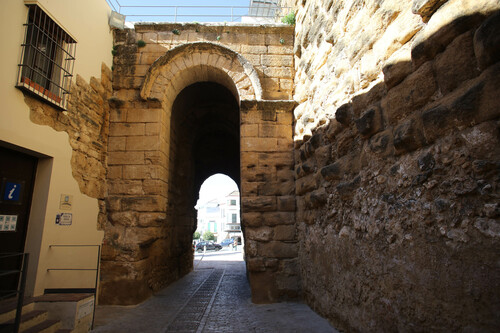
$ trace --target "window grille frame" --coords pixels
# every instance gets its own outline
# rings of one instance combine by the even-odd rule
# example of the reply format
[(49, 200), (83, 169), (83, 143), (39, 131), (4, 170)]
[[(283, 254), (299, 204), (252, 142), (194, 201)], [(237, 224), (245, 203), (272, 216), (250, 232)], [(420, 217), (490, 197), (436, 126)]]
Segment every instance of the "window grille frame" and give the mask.
[(68, 33), (41, 7), (37, 4), (26, 4), (28, 11), (25, 27), (24, 37), (19, 65), (16, 87), (52, 105), (61, 110), (66, 110), (71, 87), (76, 51), (76, 40)]

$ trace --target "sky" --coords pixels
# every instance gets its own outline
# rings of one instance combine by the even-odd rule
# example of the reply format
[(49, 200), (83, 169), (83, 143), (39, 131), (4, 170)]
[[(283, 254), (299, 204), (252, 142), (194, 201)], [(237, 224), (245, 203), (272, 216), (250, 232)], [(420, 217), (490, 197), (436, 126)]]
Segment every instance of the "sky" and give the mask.
[[(175, 9), (171, 8), (127, 8), (123, 6), (231, 6), (235, 7), (239, 6), (248, 7), (251, 0), (182, 0), (184, 1), (175, 0), (107, 0), (119, 12), (127, 16), (126, 21), (131, 22), (149, 21), (152, 22), (174, 22)], [(231, 22), (231, 9), (211, 8), (177, 8), (177, 15), (189, 15), (187, 16), (179, 16), (177, 20), (179, 22)], [(234, 18), (248, 13), (248, 9), (238, 8), (234, 8), (232, 12), (234, 16), (232, 21), (241, 21)], [(138, 15), (140, 14), (149, 15), (160, 14), (173, 16), (144, 16), (138, 17), (130, 15)], [(198, 15), (216, 15), (212, 17), (203, 17)], [(216, 16), (218, 15), (228, 15), (226, 16)], [(122, 6), (121, 10), (118, 5)]]
[(199, 203), (204, 203), (228, 194), (235, 190), (238, 190), (237, 184), (229, 177), (225, 175), (221, 174), (216, 174), (206, 179), (202, 185), (200, 189), (199, 196)]

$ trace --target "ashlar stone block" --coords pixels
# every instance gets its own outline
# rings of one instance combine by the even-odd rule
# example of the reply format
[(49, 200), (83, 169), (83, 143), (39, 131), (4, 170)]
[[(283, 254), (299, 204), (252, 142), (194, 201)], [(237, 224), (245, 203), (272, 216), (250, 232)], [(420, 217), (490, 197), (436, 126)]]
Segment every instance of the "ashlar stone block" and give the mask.
[(271, 241), (267, 243), (260, 243), (258, 247), (258, 252), (261, 256), (269, 258), (296, 258), (298, 254), (298, 244), (293, 242), (292, 243), (277, 241)]
[(474, 50), (480, 69), (483, 70), (489, 66), (499, 61), (500, 61), (500, 11), (491, 16), (481, 24), (481, 25), (474, 34)]
[(241, 138), (241, 147), (242, 151), (266, 152), (272, 152), (278, 150), (278, 142), (276, 138), (263, 138), (259, 137), (255, 138), (251, 137)]
[(295, 241), (296, 239), (296, 226), (294, 225), (280, 225), (275, 227), (274, 226), (274, 231), (273, 240), (278, 241)]
[(123, 175), (124, 179), (154, 179), (159, 178), (159, 166), (151, 165), (125, 165), (123, 171)]
[(109, 152), (108, 155), (108, 164), (111, 165), (116, 165), (139, 164), (144, 164), (144, 152), (136, 151), (138, 152)]
[(144, 135), (145, 131), (145, 124), (141, 123), (111, 123), (109, 132), (110, 136), (125, 136)]
[(245, 231), (245, 236), (252, 240), (259, 241), (269, 241), (273, 239), (273, 235), (274, 233), (273, 228), (271, 228), (267, 226), (261, 226), (263, 227), (255, 228), (247, 228)]
[(443, 53), (439, 54), (436, 58), (434, 65), (436, 76), (436, 80), (441, 91), (444, 95), (452, 91), (461, 84), (466, 81), (479, 75), (478, 67), (477, 65), (473, 47), (473, 37), (472, 32), (468, 32), (459, 36), (452, 42), (448, 46)]
[(242, 197), (241, 199), (242, 211), (247, 212), (254, 212), (277, 211), (277, 204), (275, 196), (261, 196), (257, 197)]
[(136, 151), (140, 150), (142, 151), (155, 150), (159, 149), (160, 143), (158, 136), (134, 136), (132, 137), (127, 137), (126, 148), (129, 151)]
[(400, 84), (388, 91), (386, 98), (382, 99), (382, 107), (386, 117), (390, 125), (395, 125), (402, 119), (407, 117), (413, 112), (424, 105), (429, 102), (432, 96), (437, 91), (437, 85), (434, 76), (432, 65), (429, 61), (427, 63), (421, 66), (418, 70), (408, 77)]

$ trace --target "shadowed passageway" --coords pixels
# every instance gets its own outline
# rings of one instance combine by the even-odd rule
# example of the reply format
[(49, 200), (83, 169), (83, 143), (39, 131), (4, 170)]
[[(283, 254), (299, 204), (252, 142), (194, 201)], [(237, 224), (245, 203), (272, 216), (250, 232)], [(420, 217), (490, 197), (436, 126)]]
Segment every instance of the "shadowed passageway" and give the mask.
[(97, 306), (95, 332), (306, 332), (336, 332), (327, 321), (316, 314), (306, 305), (301, 303), (282, 303), (266, 305), (256, 305), (251, 303), (251, 295), (245, 272), (245, 265), (242, 259), (242, 253), (225, 249), (219, 252), (209, 252), (195, 255), (194, 271), (156, 294), (144, 303), (134, 307), (106, 306)]

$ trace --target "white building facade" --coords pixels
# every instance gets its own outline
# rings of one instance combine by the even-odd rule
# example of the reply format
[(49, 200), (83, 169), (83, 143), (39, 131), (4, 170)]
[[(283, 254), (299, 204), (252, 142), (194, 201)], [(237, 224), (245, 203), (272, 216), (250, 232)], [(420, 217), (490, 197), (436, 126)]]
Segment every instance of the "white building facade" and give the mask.
[(209, 231), (215, 235), (215, 241), (219, 243), (225, 239), (238, 237), (241, 243), (242, 232), (241, 234), (240, 213), (240, 206), (239, 191), (234, 191), (218, 199), (214, 199), (196, 206), (197, 212), (197, 230), (203, 238), (204, 232)]

